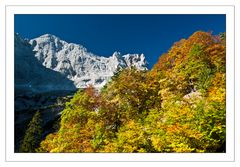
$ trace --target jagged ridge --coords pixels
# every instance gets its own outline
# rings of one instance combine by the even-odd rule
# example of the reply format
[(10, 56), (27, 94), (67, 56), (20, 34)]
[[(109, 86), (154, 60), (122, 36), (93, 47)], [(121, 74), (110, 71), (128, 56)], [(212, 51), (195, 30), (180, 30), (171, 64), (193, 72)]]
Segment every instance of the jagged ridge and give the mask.
[(147, 70), (147, 63), (143, 54), (130, 54), (122, 55), (118, 52), (114, 52), (112, 56), (108, 57), (98, 56), (90, 52), (88, 52), (86, 48), (81, 45), (76, 44), (72, 43), (68, 43), (51, 34), (46, 34), (31, 40), (29, 42), (33, 47), (35, 52), (36, 52), (35, 56), (39, 61), (42, 65), (55, 71), (59, 72), (74, 82), (74, 85), (78, 88), (84, 88), (91, 84), (95, 87), (102, 87), (107, 83), (117, 70), (133, 66), (140, 70)]

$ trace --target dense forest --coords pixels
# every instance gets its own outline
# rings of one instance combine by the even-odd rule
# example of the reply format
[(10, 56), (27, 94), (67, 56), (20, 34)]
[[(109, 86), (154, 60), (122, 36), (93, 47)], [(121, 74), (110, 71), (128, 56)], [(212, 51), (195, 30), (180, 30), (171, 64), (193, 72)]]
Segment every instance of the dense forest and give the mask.
[(39, 142), (40, 127), (38, 122), (39, 118), (38, 112), (30, 123), (37, 126), (30, 126), (26, 133), (22, 147), (23, 152), (57, 152), (146, 152), (150, 153), (159, 152), (225, 152), (226, 130), (226, 34), (212, 35), (211, 33), (198, 31), (187, 39), (183, 39), (173, 45), (168, 52), (160, 56), (158, 61), (150, 71), (140, 71), (134, 68), (129, 68), (119, 71), (112, 77), (111, 81), (100, 90), (96, 90), (91, 86), (85, 89), (78, 90), (70, 102), (66, 102), (66, 106), (62, 113), (59, 125), (59, 129), (54, 133), (49, 134), (43, 141)]

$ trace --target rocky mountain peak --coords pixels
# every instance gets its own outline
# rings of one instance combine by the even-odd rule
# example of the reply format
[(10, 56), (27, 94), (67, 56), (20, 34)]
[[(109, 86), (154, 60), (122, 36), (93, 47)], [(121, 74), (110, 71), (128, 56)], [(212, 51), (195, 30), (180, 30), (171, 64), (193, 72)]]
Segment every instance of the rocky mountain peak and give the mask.
[(68, 79), (64, 76), (57, 72), (47, 68), (42, 65), (35, 56), (33, 49), (26, 39), (25, 40), (18, 35), (19, 34), (15, 34), (14, 39), (14, 77), (15, 91), (18, 92), (29, 92), (27, 91), (34, 92), (40, 92), (58, 90), (75, 90), (76, 88), (72, 81)]
[(38, 61), (41, 64), (46, 68), (50, 69), (59, 73), (63, 76), (67, 78), (74, 83), (77, 88), (84, 88), (89, 85), (93, 85), (95, 87), (101, 87), (105, 85), (111, 78), (117, 70), (134, 66), (135, 67), (140, 70), (147, 70), (147, 65), (144, 54), (129, 54), (123, 55), (119, 52), (114, 52), (111, 57), (107, 56), (105, 57), (96, 55), (88, 51), (84, 46), (77, 44), (67, 42), (59, 38), (54, 35), (49, 34), (45, 34), (37, 38), (30, 40), (29, 43), (32, 47), (34, 52), (34, 56)]

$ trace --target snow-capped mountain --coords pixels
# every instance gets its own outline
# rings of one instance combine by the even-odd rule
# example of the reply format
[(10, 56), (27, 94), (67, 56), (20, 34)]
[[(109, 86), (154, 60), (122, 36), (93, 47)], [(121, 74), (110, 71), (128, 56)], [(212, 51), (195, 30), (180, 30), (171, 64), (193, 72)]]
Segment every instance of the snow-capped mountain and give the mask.
[(102, 87), (107, 83), (117, 70), (133, 66), (140, 70), (147, 70), (147, 63), (143, 54), (130, 54), (122, 55), (118, 52), (114, 52), (112, 56), (108, 57), (98, 56), (90, 52), (88, 52), (86, 48), (80, 45), (72, 43), (68, 43), (64, 41), (53, 35), (46, 34), (31, 40), (29, 42), (32, 46), (35, 52), (35, 56), (42, 65), (46, 67), (55, 71), (59, 72), (73, 82), (77, 88), (84, 88), (91, 84), (95, 87)]
[(50, 91), (57, 90), (75, 90), (76, 88), (72, 81), (68, 79), (64, 76), (57, 72), (50, 69), (44, 67), (37, 59), (30, 44), (25, 40), (21, 38), (18, 34), (14, 34), (14, 77), (15, 91), (17, 92), (21, 91), (26, 93), (27, 91), (36, 92), (42, 92), (52, 90)]

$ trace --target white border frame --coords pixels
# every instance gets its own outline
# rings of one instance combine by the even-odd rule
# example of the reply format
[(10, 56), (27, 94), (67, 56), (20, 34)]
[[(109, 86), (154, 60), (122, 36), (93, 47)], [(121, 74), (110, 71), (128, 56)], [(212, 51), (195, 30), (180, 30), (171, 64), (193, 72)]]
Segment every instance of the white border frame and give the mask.
[[(9, 162), (44, 161), (79, 161), (83, 162), (100, 161), (142, 161), (180, 162), (235, 162), (235, 137), (234, 132), (235, 128), (234, 123), (234, 100), (231, 98), (234, 97), (234, 44), (234, 12), (234, 6), (150, 6), (130, 6), (126, 5), (116, 6), (91, 6), (85, 5), (87, 6), (6, 6), (6, 83), (6, 154), (5, 161)], [(227, 53), (226, 57), (227, 59), (227, 80), (226, 84), (227, 92), (226, 96), (227, 98), (226, 114), (227, 120), (227, 136), (226, 153), (180, 153), (182, 154), (173, 153), (169, 154), (165, 153), (92, 153), (57, 153), (53, 154), (47, 153), (14, 153), (14, 88), (14, 48), (14, 14), (226, 14)]]

